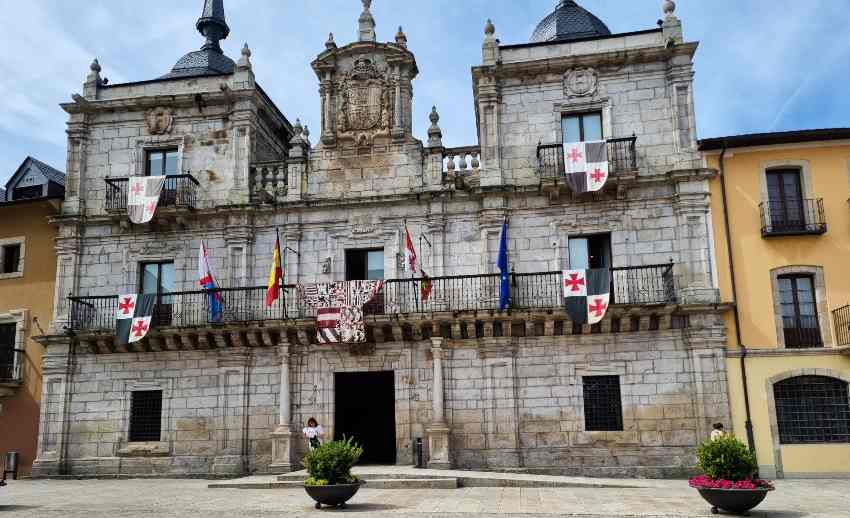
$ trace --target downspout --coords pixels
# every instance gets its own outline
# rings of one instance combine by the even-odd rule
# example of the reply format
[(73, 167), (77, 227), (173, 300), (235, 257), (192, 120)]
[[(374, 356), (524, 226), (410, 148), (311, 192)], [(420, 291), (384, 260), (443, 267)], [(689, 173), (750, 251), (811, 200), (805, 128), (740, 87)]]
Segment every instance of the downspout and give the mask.
[(729, 221), (727, 191), (725, 179), (725, 165), (724, 161), (727, 150), (727, 143), (724, 139), (722, 150), (719, 159), (720, 179), (721, 183), (723, 206), (723, 213), (725, 229), (728, 260), (731, 282), (733, 309), (735, 328), (736, 340), (742, 351), (740, 359), (740, 366), (744, 396), (745, 410), (746, 416), (745, 425), (748, 447), (755, 454), (755, 445), (750, 402), (746, 361), (748, 350), (742, 339), (740, 320), (740, 315), (737, 302), (738, 300), (736, 279), (733, 255), (730, 219)]

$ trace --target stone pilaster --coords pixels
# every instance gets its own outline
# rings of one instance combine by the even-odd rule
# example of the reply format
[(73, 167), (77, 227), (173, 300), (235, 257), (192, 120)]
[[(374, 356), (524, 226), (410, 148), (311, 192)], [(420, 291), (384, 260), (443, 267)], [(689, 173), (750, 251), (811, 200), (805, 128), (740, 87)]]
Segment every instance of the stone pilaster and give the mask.
[[(304, 133), (304, 129), (298, 119), (293, 129), (295, 134), (290, 141), (291, 147), (289, 158), (287, 162), (287, 201), (297, 201), (301, 199), (304, 194), (304, 187), (306, 183), (307, 168), (309, 160), (310, 150), (310, 143)], [(325, 126), (323, 124), (323, 135)]]
[(246, 449), (248, 430), (246, 426), (245, 411), (249, 408), (248, 401), (249, 396), (248, 383), (251, 361), (250, 349), (232, 349), (227, 356), (220, 357), (218, 361), (219, 369), (218, 399), (216, 409), (218, 425), (214, 435), (217, 446), (217, 452), (212, 464), (212, 472), (217, 475), (240, 475), (248, 471), (249, 453)]
[(294, 434), (291, 425), (291, 391), (290, 368), (290, 345), (286, 342), (280, 345), (279, 350), (281, 365), (281, 375), (279, 405), (279, 419), (277, 428), (271, 433), (272, 441), (272, 462), (269, 468), (272, 473), (279, 474), (288, 473), (295, 470), (295, 463), (292, 455), (293, 451)]
[(445, 419), (443, 373), (442, 366), (443, 344), (444, 338), (432, 338), (433, 375), (432, 406), (433, 417), (432, 422), (426, 429), (429, 457), (427, 466), (431, 469), (451, 469), (450, 443), (450, 429)]
[(46, 348), (42, 358), (42, 399), (40, 411), (37, 455), (32, 468), (32, 477), (41, 478), (65, 474), (67, 470), (65, 465), (67, 448), (66, 444), (70, 401), (71, 374), (73, 370), (72, 338), (64, 335), (53, 335), (40, 338), (40, 342)]

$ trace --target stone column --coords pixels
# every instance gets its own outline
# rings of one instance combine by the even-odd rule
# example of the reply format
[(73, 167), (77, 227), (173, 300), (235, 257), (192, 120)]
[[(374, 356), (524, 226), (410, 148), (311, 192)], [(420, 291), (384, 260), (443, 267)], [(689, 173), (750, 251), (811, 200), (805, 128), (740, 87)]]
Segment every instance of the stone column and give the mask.
[(429, 456), (428, 463), (428, 469), (451, 469), (450, 444), (450, 429), (445, 419), (443, 375), (442, 368), (443, 338), (432, 338), (433, 373), (432, 402), (433, 418), (432, 422), (426, 429)]
[(272, 462), (269, 468), (272, 473), (277, 474), (289, 473), (295, 469), (292, 457), (293, 437), (291, 426), (291, 394), (290, 371), (290, 346), (288, 342), (284, 342), (280, 346), (279, 352), (281, 361), (281, 377), (279, 407), (279, 419), (277, 428), (271, 433), (272, 441)]

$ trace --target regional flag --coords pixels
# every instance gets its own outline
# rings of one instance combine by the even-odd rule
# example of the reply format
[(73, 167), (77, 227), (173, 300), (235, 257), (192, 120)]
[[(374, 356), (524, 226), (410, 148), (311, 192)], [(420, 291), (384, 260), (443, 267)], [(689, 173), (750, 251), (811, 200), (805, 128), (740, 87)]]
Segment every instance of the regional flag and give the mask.
[(208, 317), (210, 322), (221, 322), (223, 314), (222, 302), (222, 297), (217, 285), (209, 263), (208, 252), (202, 240), (199, 250), (198, 265), (199, 284), (208, 294), (208, 299), (209, 313)]
[(165, 176), (151, 176), (147, 177), (133, 177), (129, 178), (127, 199), (128, 215), (132, 223), (137, 224), (142, 224), (150, 222), (153, 219), (166, 178)]
[(566, 310), (573, 322), (577, 324), (596, 324), (604, 318), (610, 302), (610, 286), (611, 280), (609, 268), (596, 269), (568, 270), (563, 272), (563, 286)]
[(268, 280), (266, 297), (265, 301), (267, 307), (271, 307), (280, 296), (281, 284), (283, 277), (283, 269), (280, 239), (279, 233), (277, 233), (276, 241), (274, 246), (272, 262)]
[(404, 254), (404, 261), (405, 271), (415, 274), (417, 257), (412, 238), (406, 223), (404, 229), (405, 233)]
[(575, 193), (595, 192), (601, 190), (605, 185), (609, 176), (609, 166), (607, 142), (603, 141), (594, 141), (590, 142), (564, 143), (564, 159), (566, 180)]
[(427, 303), (432, 293), (433, 289), (433, 283), (431, 279), (424, 270), (421, 270), (422, 279), (420, 282), (420, 291), (421, 299), (423, 303)]
[(119, 295), (116, 317), (116, 331), (119, 344), (126, 345), (140, 341), (145, 337), (150, 329), (156, 298), (156, 294)]

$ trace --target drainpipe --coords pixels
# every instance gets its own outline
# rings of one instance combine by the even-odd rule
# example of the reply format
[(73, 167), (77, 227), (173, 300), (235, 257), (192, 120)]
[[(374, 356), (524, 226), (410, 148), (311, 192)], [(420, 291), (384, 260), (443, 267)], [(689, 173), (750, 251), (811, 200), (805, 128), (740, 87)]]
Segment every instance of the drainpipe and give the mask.
[(748, 350), (742, 339), (739, 311), (737, 301), (737, 286), (732, 247), (731, 228), (728, 211), (727, 189), (725, 179), (725, 165), (724, 161), (727, 150), (727, 143), (724, 139), (722, 150), (719, 159), (720, 177), (722, 193), (724, 223), (725, 227), (728, 263), (731, 281), (734, 323), (737, 343), (742, 350), (740, 361), (740, 367), (743, 387), (746, 417), (745, 425), (748, 447), (755, 454), (755, 447), (753, 427), (751, 417), (751, 411), (746, 362)]

